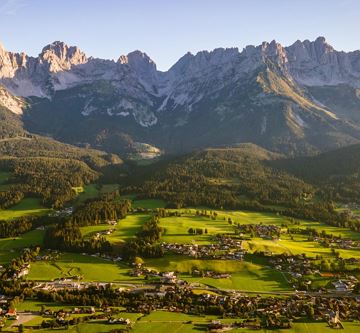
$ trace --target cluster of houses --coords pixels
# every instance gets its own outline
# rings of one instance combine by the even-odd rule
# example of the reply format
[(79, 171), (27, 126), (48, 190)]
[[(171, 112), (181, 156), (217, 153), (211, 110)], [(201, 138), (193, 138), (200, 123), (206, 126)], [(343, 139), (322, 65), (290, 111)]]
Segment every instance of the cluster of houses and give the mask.
[(324, 246), (329, 247), (343, 249), (360, 249), (360, 243), (351, 239), (333, 236), (331, 237), (314, 237), (314, 241), (315, 241)]
[(340, 279), (336, 281), (333, 281), (332, 284), (334, 288), (335, 291), (340, 292), (349, 292), (353, 291), (358, 282), (359, 282), (357, 278), (353, 276), (349, 276), (345, 279)]
[(17, 269), (13, 274), (12, 279), (18, 279), (23, 277), (29, 274), (30, 268), (30, 263), (24, 263), (24, 264), (17, 268)]
[[(270, 264), (277, 270), (287, 273), (291, 276), (296, 280), (303, 279), (302, 282), (309, 285), (311, 284), (311, 280), (303, 280), (304, 275), (311, 275), (315, 274), (322, 275), (322, 274), (315, 263), (315, 258), (309, 258), (304, 255), (288, 256), (283, 256), (275, 256), (269, 259)], [(329, 291), (342, 292), (351, 292), (355, 287), (359, 281), (356, 277), (352, 276), (346, 276), (346, 278), (338, 280), (331, 282), (332, 288), (328, 287)], [(354, 259), (347, 259), (352, 262), (354, 261), (359, 262), (360, 260)], [(325, 290), (323, 287), (321, 290)], [(330, 275), (335, 277), (335, 275)]]
[[(340, 298), (330, 297), (316, 297), (305, 295), (297, 295), (292, 297), (282, 298), (265, 298), (258, 296), (247, 296), (234, 291), (231, 295), (229, 291), (228, 295), (205, 294), (200, 296), (200, 300), (204, 305), (209, 304), (225, 304), (227, 301), (238, 305), (238, 308), (245, 310), (248, 316), (252, 317), (263, 318), (267, 316), (284, 317), (282, 318), (293, 319), (300, 317), (307, 317), (317, 321), (326, 321), (337, 325), (342, 320), (358, 320), (360, 317), (360, 306), (359, 299), (351, 297), (344, 297)], [(313, 308), (313, 313), (306, 312), (308, 308)], [(230, 316), (233, 314), (229, 313), (226, 315)]]
[(84, 256), (88, 255), (95, 258), (100, 258), (104, 260), (115, 262), (118, 262), (123, 260), (123, 258), (118, 256), (113, 256), (106, 254), (97, 253), (93, 254), (89, 254), (84, 252), (84, 253), (81, 254)]
[(192, 271), (192, 275), (195, 276), (207, 277), (217, 279), (224, 279), (231, 278), (231, 274), (227, 273), (221, 273), (215, 272), (210, 270), (202, 271), (195, 269)]
[(127, 318), (122, 318), (122, 317), (120, 318), (109, 318), (108, 321), (109, 324), (116, 324), (131, 325), (131, 320)]
[(199, 259), (209, 259), (232, 260), (243, 260), (244, 255), (245, 251), (242, 247), (241, 241), (230, 238), (224, 238), (218, 238), (218, 243), (206, 244), (207, 245), (189, 244), (167, 243), (163, 242), (161, 245), (164, 250), (165, 251), (178, 254), (187, 256)]
[(55, 311), (51, 309), (45, 309), (42, 314), (43, 316), (48, 317), (52, 317), (61, 322), (72, 315), (77, 314), (75, 315), (84, 314), (95, 314), (95, 312), (96, 312), (94, 307), (88, 307), (78, 308), (76, 307), (72, 309), (74, 310), (70, 310), (68, 311), (63, 309), (56, 311)]
[(304, 275), (316, 274), (320, 271), (316, 269), (313, 258), (309, 258), (303, 255), (296, 255), (294, 256), (274, 256), (269, 259), (269, 263), (277, 270), (288, 273), (295, 278), (300, 278)]
[(260, 330), (261, 328), (261, 324), (259, 320), (249, 319), (247, 319), (241, 322), (229, 323), (225, 323), (220, 320), (212, 320), (211, 323), (207, 324), (207, 329), (209, 332), (216, 333), (227, 331), (229, 331), (233, 329), (241, 328), (251, 330)]
[[(114, 318), (112, 312), (110, 308), (101, 309), (101, 313), (95, 313), (97, 312), (94, 307), (88, 307), (86, 308), (75, 308), (72, 310), (65, 310), (63, 309), (56, 311), (49, 309), (44, 310), (42, 314), (45, 318), (47, 317), (54, 318), (57, 324), (61, 326), (64, 326), (71, 322), (71, 317), (74, 315), (85, 314), (89, 315), (88, 319), (95, 320), (105, 320), (109, 324), (116, 324), (131, 325), (131, 320), (123, 317), (118, 318)], [(47, 327), (46, 321), (43, 327)]]
[(53, 212), (48, 216), (59, 217), (64, 217), (69, 216), (74, 212), (74, 208), (72, 207), (67, 207), (60, 210), (58, 210)]
[(239, 224), (238, 226), (238, 230), (241, 234), (239, 235), (244, 236), (244, 234), (247, 234), (254, 235), (263, 239), (265, 239), (276, 240), (280, 238), (281, 231), (280, 227), (276, 225), (254, 224)]
[(360, 204), (353, 202), (352, 203), (348, 203), (343, 205), (342, 208), (344, 208), (346, 213), (348, 213), (351, 218), (360, 218), (360, 216), (358, 212), (360, 211)]
[(185, 284), (185, 281), (181, 280), (179, 280), (175, 272), (170, 271), (168, 272), (161, 272), (151, 269), (145, 267), (141, 264), (137, 264), (129, 273), (130, 276), (136, 277), (143, 276), (148, 280), (152, 280), (165, 284), (176, 284), (181, 285)]
[(35, 283), (33, 290), (50, 291), (65, 290), (63, 289), (74, 290), (79, 290), (83, 289), (87, 287), (88, 286), (77, 281), (75, 281), (71, 279), (58, 279), (58, 280), (47, 282), (43, 282)]
[(103, 236), (112, 235), (110, 234), (114, 233), (115, 229), (107, 229), (109, 230), (100, 231), (95, 234), (93, 238), (96, 240), (100, 239)]

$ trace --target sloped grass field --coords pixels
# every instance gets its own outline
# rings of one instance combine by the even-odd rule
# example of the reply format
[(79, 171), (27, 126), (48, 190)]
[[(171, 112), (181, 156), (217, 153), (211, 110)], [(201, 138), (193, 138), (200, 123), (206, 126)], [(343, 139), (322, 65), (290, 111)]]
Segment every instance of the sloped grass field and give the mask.
[[(290, 287), (282, 273), (264, 266), (250, 262), (229, 260), (205, 260), (189, 259), (188, 257), (177, 255), (168, 255), (159, 259), (150, 259), (146, 260), (146, 266), (155, 269), (162, 271), (175, 271), (180, 272), (181, 277), (187, 281), (201, 283), (216, 288), (244, 290), (261, 292), (266, 291), (289, 291)], [(196, 269), (202, 271), (208, 270), (223, 273), (230, 273), (232, 277), (223, 279), (216, 279), (205, 277), (195, 277), (191, 276), (191, 272)]]
[(18, 218), (23, 216), (27, 216), (44, 215), (50, 213), (51, 209), (44, 207), (41, 202), (41, 199), (37, 198), (24, 198), (21, 202), (9, 208), (4, 210), (0, 210), (0, 220), (9, 220)]
[(144, 214), (132, 214), (134, 215), (129, 215), (124, 219), (119, 220), (116, 226), (104, 224), (93, 226), (87, 226), (81, 228), (82, 235), (86, 238), (90, 238), (96, 234), (97, 232), (101, 232), (106, 231), (112, 229), (116, 230), (110, 235), (106, 236), (106, 239), (112, 243), (116, 244), (117, 243), (121, 243), (128, 238), (135, 237), (136, 233), (140, 231), (142, 226), (144, 222), (150, 218), (150, 215)]
[[(219, 233), (228, 233), (233, 232), (233, 228), (226, 220), (218, 218), (216, 220), (212, 220), (206, 217), (187, 214), (180, 217), (168, 217), (160, 219), (160, 225), (165, 231), (162, 237), (162, 241), (173, 243), (190, 243), (194, 242), (198, 244), (210, 243), (213, 236)], [(203, 230), (203, 234), (195, 235), (191, 234), (187, 231), (191, 228), (195, 229), (198, 228)], [(207, 233), (204, 232), (206, 228)]]
[(133, 208), (156, 209), (157, 208), (165, 208), (166, 204), (163, 200), (151, 199), (145, 199), (143, 200), (133, 200), (132, 203)]
[(10, 262), (14, 258), (19, 255), (19, 250), (23, 248), (32, 246), (36, 245), (40, 245), (43, 243), (44, 231), (40, 230), (33, 230), (22, 235), (18, 237), (8, 238), (0, 238), (0, 264), (4, 264)]
[(127, 281), (132, 283), (141, 281), (137, 278), (130, 277), (128, 273), (131, 267), (122, 263), (114, 263), (104, 259), (86, 255), (70, 253), (66, 253), (61, 255), (59, 259), (55, 261), (41, 261), (32, 263), (29, 275), (27, 277), (28, 280), (38, 280), (40, 281), (53, 280), (57, 278), (78, 276), (82, 276), (82, 281), (113, 282), (122, 282)]
[(78, 196), (76, 202), (78, 204), (83, 202), (89, 199), (97, 198), (100, 192), (98, 185), (94, 184), (90, 184), (88, 185), (87, 185), (79, 187), (73, 187), (73, 189), (76, 193)]
[[(168, 217), (160, 219), (160, 226), (166, 229), (162, 237), (162, 241), (174, 243), (189, 243), (206, 244), (212, 242), (212, 237), (219, 233), (233, 233), (236, 224), (271, 224), (281, 227), (285, 226), (304, 229), (309, 228), (315, 229), (319, 232), (325, 231), (329, 235), (339, 236), (356, 240), (360, 240), (360, 233), (355, 232), (345, 228), (339, 228), (330, 226), (319, 222), (300, 220), (296, 220), (297, 224), (293, 224), (290, 219), (284, 216), (271, 213), (244, 211), (216, 211), (216, 218), (212, 219), (204, 216), (198, 216), (195, 209), (184, 209), (179, 211), (184, 215), (177, 217)], [(277, 254), (286, 253), (295, 255), (304, 253), (312, 258), (318, 255), (326, 256), (331, 255), (331, 249), (323, 247), (316, 242), (307, 241), (307, 236), (303, 235), (295, 234), (292, 239), (284, 232), (278, 240), (267, 240), (259, 238), (254, 238), (243, 242), (244, 248), (251, 252), (262, 251), (272, 252)], [(338, 251), (342, 257), (347, 258), (356, 257), (360, 256), (360, 250), (356, 249), (339, 249)], [(189, 228), (199, 228), (208, 232), (200, 235), (189, 234)], [(213, 213), (214, 211), (208, 209), (207, 213)], [(227, 223), (230, 217), (232, 224)]]

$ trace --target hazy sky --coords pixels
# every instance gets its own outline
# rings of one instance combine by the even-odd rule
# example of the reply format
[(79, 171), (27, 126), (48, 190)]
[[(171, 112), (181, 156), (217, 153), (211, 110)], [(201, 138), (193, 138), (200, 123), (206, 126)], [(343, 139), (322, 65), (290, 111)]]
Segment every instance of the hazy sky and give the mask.
[(0, 0), (0, 40), (8, 51), (23, 51), (31, 55), (37, 55), (45, 45), (59, 39), (71, 45), (77, 45), (90, 56), (113, 59), (136, 49), (144, 51), (156, 62), (159, 69), (166, 70), (188, 51), (194, 53), (205, 49), (209, 50), (219, 47), (237, 47), (241, 49), (248, 44), (259, 44), (265, 40), (270, 42), (273, 38), (287, 46), (298, 39), (314, 39), (318, 36), (325, 36), (329, 43), (339, 50), (349, 50), (360, 49), (360, 0)]

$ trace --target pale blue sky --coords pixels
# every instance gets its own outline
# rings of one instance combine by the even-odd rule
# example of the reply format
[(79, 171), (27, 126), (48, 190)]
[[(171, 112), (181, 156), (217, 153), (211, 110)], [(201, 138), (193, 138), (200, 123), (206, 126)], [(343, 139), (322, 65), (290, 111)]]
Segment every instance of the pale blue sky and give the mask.
[(159, 69), (166, 70), (188, 51), (195, 53), (201, 50), (209, 50), (219, 47), (237, 47), (241, 49), (248, 44), (259, 44), (265, 40), (270, 42), (273, 38), (287, 46), (298, 39), (314, 39), (318, 36), (325, 36), (329, 43), (339, 50), (349, 50), (360, 49), (360, 0), (173, 0), (0, 0), (0, 40), (8, 51), (24, 51), (31, 55), (37, 55), (45, 45), (55, 40), (61, 40), (71, 45), (77, 45), (90, 56), (112, 59), (116, 59), (121, 55), (137, 49), (144, 51), (156, 62)]

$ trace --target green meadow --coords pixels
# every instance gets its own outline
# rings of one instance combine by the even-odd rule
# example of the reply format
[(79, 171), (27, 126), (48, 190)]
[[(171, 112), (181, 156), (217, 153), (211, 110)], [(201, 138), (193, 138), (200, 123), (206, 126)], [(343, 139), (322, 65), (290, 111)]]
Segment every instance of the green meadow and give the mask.
[(116, 229), (111, 235), (106, 236), (106, 239), (112, 243), (122, 243), (125, 239), (130, 238), (135, 236), (137, 232), (141, 230), (141, 227), (144, 222), (150, 218), (150, 216), (145, 214), (132, 214), (134, 215), (129, 215), (124, 219), (119, 220), (116, 226), (104, 224), (93, 226), (87, 226), (81, 228), (82, 235), (86, 238), (90, 238), (98, 232), (105, 231), (111, 229)]
[(41, 230), (33, 230), (22, 235), (18, 237), (8, 238), (0, 238), (0, 264), (4, 264), (9, 262), (19, 254), (19, 249), (36, 245), (41, 245), (43, 241), (44, 234), (45, 232)]
[(127, 274), (132, 267), (122, 263), (116, 263), (100, 258), (86, 255), (70, 253), (66, 253), (61, 255), (59, 259), (54, 262), (41, 261), (32, 263), (29, 275), (27, 277), (28, 280), (37, 280), (44, 281), (64, 277), (81, 276), (83, 281), (114, 282), (128, 282), (133, 283), (140, 282), (140, 279), (131, 277)]
[[(286, 225), (290, 228), (314, 228), (319, 232), (324, 231), (328, 234), (359, 240), (360, 234), (345, 228), (339, 228), (312, 221), (298, 220), (299, 225), (294, 225), (287, 217), (271, 213), (243, 211), (216, 211), (217, 215), (215, 220), (207, 217), (195, 215), (196, 210), (192, 209), (190, 210), (180, 210), (183, 216), (175, 217), (168, 217), (160, 219), (160, 225), (164, 228), (163, 241), (177, 243), (190, 243), (205, 244), (211, 242), (214, 235), (221, 233), (233, 233), (236, 224), (272, 224), (280, 226)], [(308, 241), (306, 235), (294, 235), (292, 240), (288, 234), (282, 234), (279, 240), (267, 240), (259, 238), (253, 238), (243, 243), (244, 248), (251, 252), (262, 251), (272, 252), (278, 254), (284, 253), (293, 254), (300, 254), (304, 253), (313, 258), (318, 255), (327, 256), (331, 256), (331, 249), (323, 247), (316, 242)], [(359, 257), (360, 250), (356, 249), (339, 249), (338, 251), (343, 258)], [(194, 229), (199, 228), (207, 232), (200, 235), (188, 234), (190, 227)], [(232, 224), (227, 223), (229, 218), (231, 218)], [(207, 210), (208, 213), (213, 211)]]
[[(158, 259), (147, 259), (145, 262), (147, 267), (162, 271), (175, 271), (180, 272), (181, 278), (189, 282), (195, 282), (210, 286), (215, 288), (244, 290), (261, 292), (266, 291), (290, 291), (289, 285), (282, 273), (259, 264), (244, 261), (224, 260), (209, 260), (189, 259), (188, 257), (177, 255), (169, 255)], [(215, 279), (207, 277), (192, 277), (191, 272), (195, 269), (205, 271), (207, 270), (222, 273), (230, 273), (232, 278), (219, 279)]]
[(20, 217), (25, 216), (44, 215), (50, 213), (51, 209), (44, 207), (41, 202), (41, 199), (37, 198), (25, 198), (15, 205), (9, 208), (0, 211), (0, 220), (8, 220), (15, 219)]
[(132, 203), (132, 207), (135, 208), (153, 209), (160, 208), (165, 208), (166, 204), (163, 200), (151, 199), (146, 199), (144, 200), (133, 200)]
[(99, 186), (96, 184), (89, 184), (84, 186), (78, 187), (73, 187), (73, 189), (76, 193), (78, 195), (76, 201), (76, 203), (81, 203), (89, 199), (91, 199), (96, 198), (99, 194), (100, 193)]
[[(141, 317), (135, 324), (131, 332), (138, 333), (150, 333), (154, 332), (159, 333), (183, 333), (207, 331), (207, 324), (218, 317), (212, 316), (195, 316), (186, 314), (166, 312), (164, 311), (157, 311)], [(286, 333), (329, 333), (334, 331), (334, 329), (329, 328), (326, 322), (294, 322), (292, 329), (280, 330), (261, 330), (258, 332), (267, 333), (265, 332)], [(360, 327), (360, 322), (344, 322), (344, 332), (349, 333), (354, 333), (359, 331)], [(238, 329), (229, 331), (232, 332), (238, 333), (245, 332), (243, 333), (253, 332), (253, 330), (245, 329)], [(219, 319), (225, 323), (231, 323), (237, 320), (229, 319)]]
[[(190, 243), (194, 242), (199, 244), (208, 243), (211, 241), (211, 237), (219, 233), (226, 233), (233, 232), (233, 226), (229, 225), (229, 223), (223, 219), (217, 218), (216, 220), (212, 220), (206, 217), (201, 216), (191, 215), (184, 215), (180, 217), (168, 217), (160, 219), (160, 226), (164, 229), (164, 233), (161, 239), (166, 242), (179, 243)], [(189, 234), (188, 231), (191, 228), (195, 229), (198, 228), (202, 229), (204, 233), (200, 235)], [(208, 231), (205, 234), (205, 228)]]

